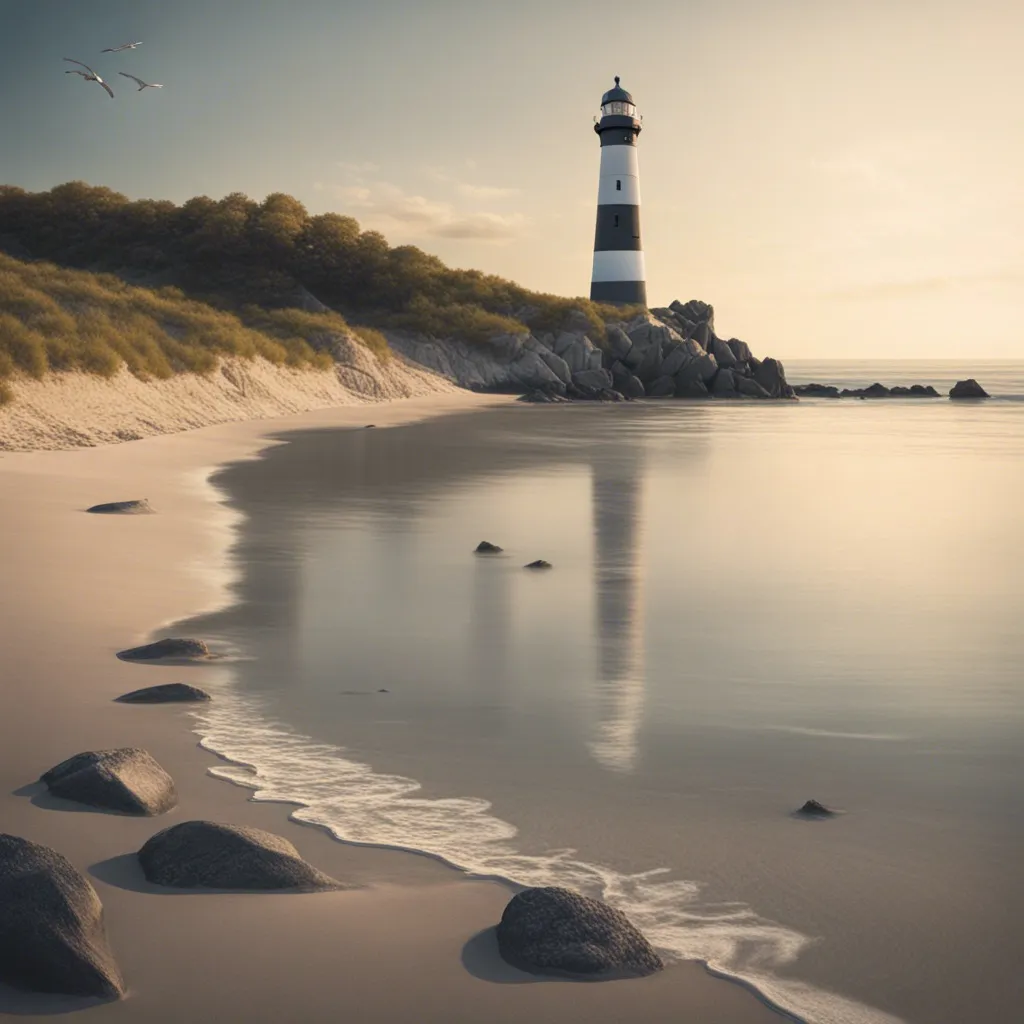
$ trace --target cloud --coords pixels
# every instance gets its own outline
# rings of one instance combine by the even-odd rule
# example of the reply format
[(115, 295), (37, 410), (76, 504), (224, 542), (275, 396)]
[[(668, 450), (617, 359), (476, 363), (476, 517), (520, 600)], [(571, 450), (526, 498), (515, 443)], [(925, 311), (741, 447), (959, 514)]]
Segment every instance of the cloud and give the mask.
[(1007, 285), (1018, 286), (1024, 282), (1024, 274), (1010, 271), (992, 273), (941, 275), (912, 279), (876, 282), (834, 290), (823, 293), (828, 298), (853, 300), (887, 298), (905, 298), (943, 294), (977, 285)]
[(468, 183), (460, 183), (455, 187), (458, 193), (471, 199), (489, 200), (507, 198), (519, 194), (520, 189), (480, 185), (476, 185)]
[[(465, 210), (448, 201), (432, 199), (419, 194), (410, 193), (391, 183), (360, 181), (356, 184), (334, 186), (330, 191), (349, 208), (358, 209), (360, 220), (377, 229), (414, 237), (431, 237), (502, 242), (520, 236), (529, 224), (522, 213), (499, 213), (482, 210)], [(496, 198), (512, 191), (470, 186), (472, 192), (457, 191), (478, 200)]]

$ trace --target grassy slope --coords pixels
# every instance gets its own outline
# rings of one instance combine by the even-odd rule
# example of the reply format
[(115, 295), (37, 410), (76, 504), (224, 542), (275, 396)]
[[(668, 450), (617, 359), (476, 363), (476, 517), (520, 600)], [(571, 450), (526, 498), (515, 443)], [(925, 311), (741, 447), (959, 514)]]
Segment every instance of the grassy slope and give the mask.
[(210, 373), (221, 356), (261, 357), (281, 366), (328, 368), (333, 364), (329, 348), (331, 335), (354, 332), (381, 360), (390, 356), (385, 339), (375, 331), (351, 327), (336, 313), (309, 313), (294, 308), (270, 310), (248, 305), (236, 315), (188, 298), (177, 288), (167, 287), (154, 290), (132, 286), (115, 276), (65, 269), (46, 262), (23, 262), (0, 253), (0, 404), (12, 394), (5, 381), (20, 371), (39, 379), (50, 370), (81, 370), (111, 377), (124, 365), (139, 378), (165, 378), (180, 372)]

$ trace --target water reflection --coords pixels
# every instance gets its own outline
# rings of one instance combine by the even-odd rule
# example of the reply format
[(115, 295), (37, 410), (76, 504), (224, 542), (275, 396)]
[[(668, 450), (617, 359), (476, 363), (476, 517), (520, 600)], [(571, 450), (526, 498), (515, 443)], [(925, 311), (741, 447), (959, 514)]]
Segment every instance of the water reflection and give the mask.
[(644, 651), (642, 555), (642, 495), (644, 468), (644, 448), (639, 440), (627, 449), (606, 447), (592, 465), (592, 509), (595, 550), (596, 640), (598, 655), (598, 673), (593, 692), (596, 718), (593, 735), (586, 746), (596, 761), (611, 771), (628, 772), (634, 769), (638, 754), (638, 734), (644, 707)]

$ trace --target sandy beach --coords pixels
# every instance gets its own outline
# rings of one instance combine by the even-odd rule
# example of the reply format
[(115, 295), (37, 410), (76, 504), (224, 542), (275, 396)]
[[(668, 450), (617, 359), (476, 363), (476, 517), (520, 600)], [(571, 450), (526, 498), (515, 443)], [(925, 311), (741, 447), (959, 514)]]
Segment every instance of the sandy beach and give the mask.
[[(500, 884), (467, 879), (437, 862), (408, 853), (349, 846), (288, 820), (287, 806), (249, 801), (248, 792), (207, 775), (217, 759), (198, 747), (187, 710), (113, 704), (112, 699), (131, 689), (181, 678), (202, 686), (207, 667), (181, 671), (117, 661), (115, 652), (163, 634), (161, 624), (223, 605), (231, 597), (228, 557), (234, 514), (221, 507), (206, 480), (213, 467), (255, 455), (288, 428), (391, 426), (507, 399), (451, 393), (374, 405), (322, 410), (282, 420), (234, 423), (85, 450), (2, 454), (0, 458), (0, 528), (4, 537), (4, 585), (0, 594), (0, 675), (5, 694), (0, 729), (0, 829), (54, 847), (91, 878), (104, 904), (110, 940), (130, 988), (127, 999), (100, 1005), (30, 996), (0, 986), (0, 1015), (56, 1017), (77, 1009), (91, 1021), (361, 1021), (695, 1021), (728, 1024), (782, 1019), (742, 987), (711, 977), (698, 963), (675, 964), (652, 978), (601, 984), (541, 981), (502, 964), (490, 933), (510, 895)], [(149, 835), (178, 821), (199, 818), (251, 825), (285, 835), (312, 864), (355, 888), (312, 895), (183, 894), (148, 885), (132, 855)], [(171, 773), (179, 790), (180, 806), (158, 820), (98, 813), (49, 798), (35, 781), (44, 770), (78, 751), (131, 745), (145, 747)], [(98, 502), (147, 497), (159, 514), (133, 517), (85, 515), (83, 509)]]

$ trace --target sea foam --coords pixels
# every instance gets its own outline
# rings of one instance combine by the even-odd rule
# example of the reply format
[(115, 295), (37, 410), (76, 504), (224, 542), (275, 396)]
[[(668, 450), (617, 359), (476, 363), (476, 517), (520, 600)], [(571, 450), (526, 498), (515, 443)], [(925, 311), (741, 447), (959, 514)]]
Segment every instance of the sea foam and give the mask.
[(567, 887), (604, 900), (622, 910), (668, 959), (702, 960), (711, 972), (736, 980), (755, 990), (765, 1002), (808, 1024), (899, 1024), (899, 1019), (854, 1001), (778, 975), (777, 969), (793, 964), (813, 939), (761, 917), (745, 904), (705, 904), (698, 882), (669, 878), (667, 867), (629, 875), (581, 858), (574, 849), (550, 850), (540, 855), (526, 854), (516, 848), (517, 827), (490, 814), (491, 803), (481, 798), (426, 799), (417, 795), (422, 786), (413, 779), (378, 773), (337, 746), (320, 743), (267, 716), (258, 697), (238, 694), (229, 684), (217, 691), (215, 701), (193, 712), (202, 746), (231, 763), (210, 770), (213, 775), (253, 790), (253, 800), (298, 804), (292, 819), (324, 828), (339, 840), (350, 843), (408, 850), (436, 858), (474, 877), (492, 879), (516, 886), (554, 885)]

